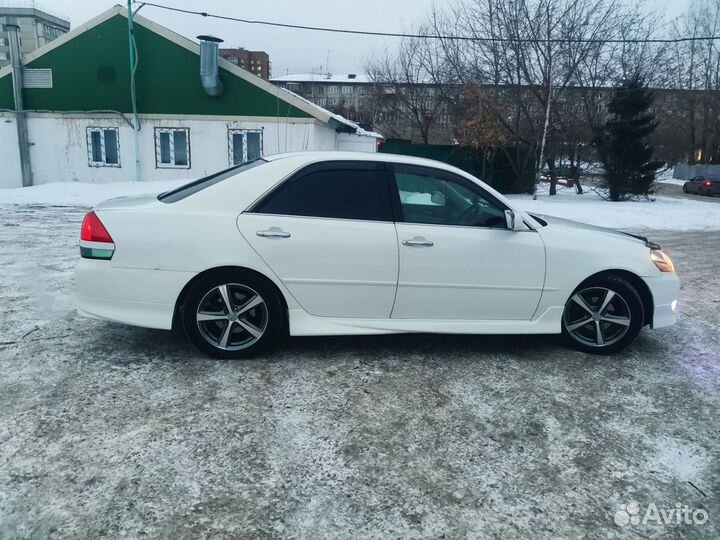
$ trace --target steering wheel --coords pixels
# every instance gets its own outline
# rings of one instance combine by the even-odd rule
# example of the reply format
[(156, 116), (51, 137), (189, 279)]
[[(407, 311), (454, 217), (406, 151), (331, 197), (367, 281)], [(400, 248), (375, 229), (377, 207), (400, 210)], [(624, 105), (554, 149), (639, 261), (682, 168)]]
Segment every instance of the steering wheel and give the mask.
[(458, 218), (459, 223), (469, 226), (476, 226), (493, 228), (502, 226), (503, 220), (501, 217), (493, 215), (491, 212), (485, 212), (478, 206), (472, 205), (463, 211)]
[(465, 225), (472, 226), (477, 223), (472, 222), (472, 216), (479, 213), (479, 207), (475, 206), (476, 205), (472, 205), (467, 208), (459, 215), (458, 220), (459, 224)]

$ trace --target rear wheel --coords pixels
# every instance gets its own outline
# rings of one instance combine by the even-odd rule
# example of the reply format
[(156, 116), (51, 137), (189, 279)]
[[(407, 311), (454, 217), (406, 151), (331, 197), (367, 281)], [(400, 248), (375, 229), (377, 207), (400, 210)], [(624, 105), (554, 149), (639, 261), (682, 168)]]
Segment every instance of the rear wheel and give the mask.
[(642, 301), (637, 291), (628, 281), (616, 276), (607, 276), (594, 279), (584, 284), (575, 291), (565, 306), (562, 322), (562, 332), (567, 341), (576, 349), (586, 352), (598, 354), (609, 354), (620, 350), (630, 344), (638, 335), (643, 325), (644, 313)]
[(688, 193), (688, 189), (686, 184), (684, 184), (682, 188), (683, 193)]
[(262, 278), (251, 273), (240, 271), (229, 271), (209, 275), (199, 280), (188, 293), (183, 309), (183, 323), (189, 337), (197, 347), (213, 356), (220, 358), (248, 358), (276, 342), (283, 326), (284, 316), (283, 304), (276, 290)]

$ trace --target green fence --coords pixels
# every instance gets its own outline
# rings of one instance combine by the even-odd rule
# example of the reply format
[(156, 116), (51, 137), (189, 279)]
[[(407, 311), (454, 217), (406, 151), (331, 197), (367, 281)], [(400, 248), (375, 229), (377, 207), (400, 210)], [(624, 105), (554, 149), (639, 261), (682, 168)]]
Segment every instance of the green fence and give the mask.
[(487, 149), (453, 145), (425, 145), (388, 141), (380, 146), (380, 153), (398, 154), (437, 160), (457, 167), (483, 180), (502, 193), (517, 193), (532, 192), (534, 183), (534, 172), (532, 168), (533, 162), (526, 148), (518, 147), (510, 147), (498, 149)]

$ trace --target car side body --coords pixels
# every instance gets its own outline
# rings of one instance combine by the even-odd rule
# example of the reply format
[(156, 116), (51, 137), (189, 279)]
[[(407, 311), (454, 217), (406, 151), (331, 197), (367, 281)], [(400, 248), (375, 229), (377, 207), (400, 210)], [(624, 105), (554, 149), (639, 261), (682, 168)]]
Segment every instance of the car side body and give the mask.
[(686, 182), (683, 186), (683, 192), (696, 194), (704, 196), (720, 195), (720, 178), (703, 175), (697, 175)]
[[(98, 205), (94, 211), (111, 235), (115, 248), (111, 260), (81, 259), (75, 271), (80, 311), (86, 315), (143, 327), (170, 330), (183, 315), (184, 302), (193, 285), (214, 272), (238, 269), (268, 281), (282, 300), (290, 336), (370, 334), (413, 332), (492, 334), (561, 334), (564, 308), (577, 288), (597, 276), (617, 275), (636, 288), (643, 305), (643, 324), (656, 328), (673, 324), (680, 283), (675, 272), (661, 272), (649, 257), (652, 245), (643, 239), (615, 231), (549, 217), (528, 215), (496, 191), (464, 171), (439, 162), (395, 155), (332, 152), (287, 154), (267, 157), (265, 162), (170, 203), (155, 195), (116, 198)], [(329, 164), (344, 163), (385, 176), (388, 170), (424, 170), (479, 190), (496, 208), (512, 210), (517, 224), (513, 229), (502, 226), (484, 227), (405, 222), (397, 218), (398, 201), (391, 201), (390, 217), (376, 220), (292, 215), (262, 212), (266, 199), (308, 168), (324, 168)], [(418, 207), (420, 212), (433, 212), (431, 204)], [(488, 221), (497, 224), (493, 214)]]

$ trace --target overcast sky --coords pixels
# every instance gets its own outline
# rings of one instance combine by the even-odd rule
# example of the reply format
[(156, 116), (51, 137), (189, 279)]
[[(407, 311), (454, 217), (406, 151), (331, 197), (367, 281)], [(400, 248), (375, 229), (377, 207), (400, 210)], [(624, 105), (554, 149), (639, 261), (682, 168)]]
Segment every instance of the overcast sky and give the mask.
[[(189, 38), (202, 34), (213, 34), (225, 40), (224, 46), (267, 51), (270, 56), (274, 76), (290, 73), (317, 71), (322, 65), (325, 72), (328, 58), (330, 71), (338, 73), (360, 73), (369, 57), (397, 44), (398, 38), (365, 37), (276, 28), (222, 21), (186, 14), (177, 13), (146, 6), (141, 10), (141, 14)], [(329, 26), (364, 30), (398, 32), (411, 30), (432, 8), (438, 0), (278, 0), (154, 0), (159, 4), (172, 5), (176, 7), (238, 17), (315, 26)], [(73, 27), (77, 26), (115, 4), (119, 0), (38, 0), (38, 5), (69, 18)], [(689, 0), (648, 0), (656, 10), (669, 16), (677, 16), (685, 10)]]

